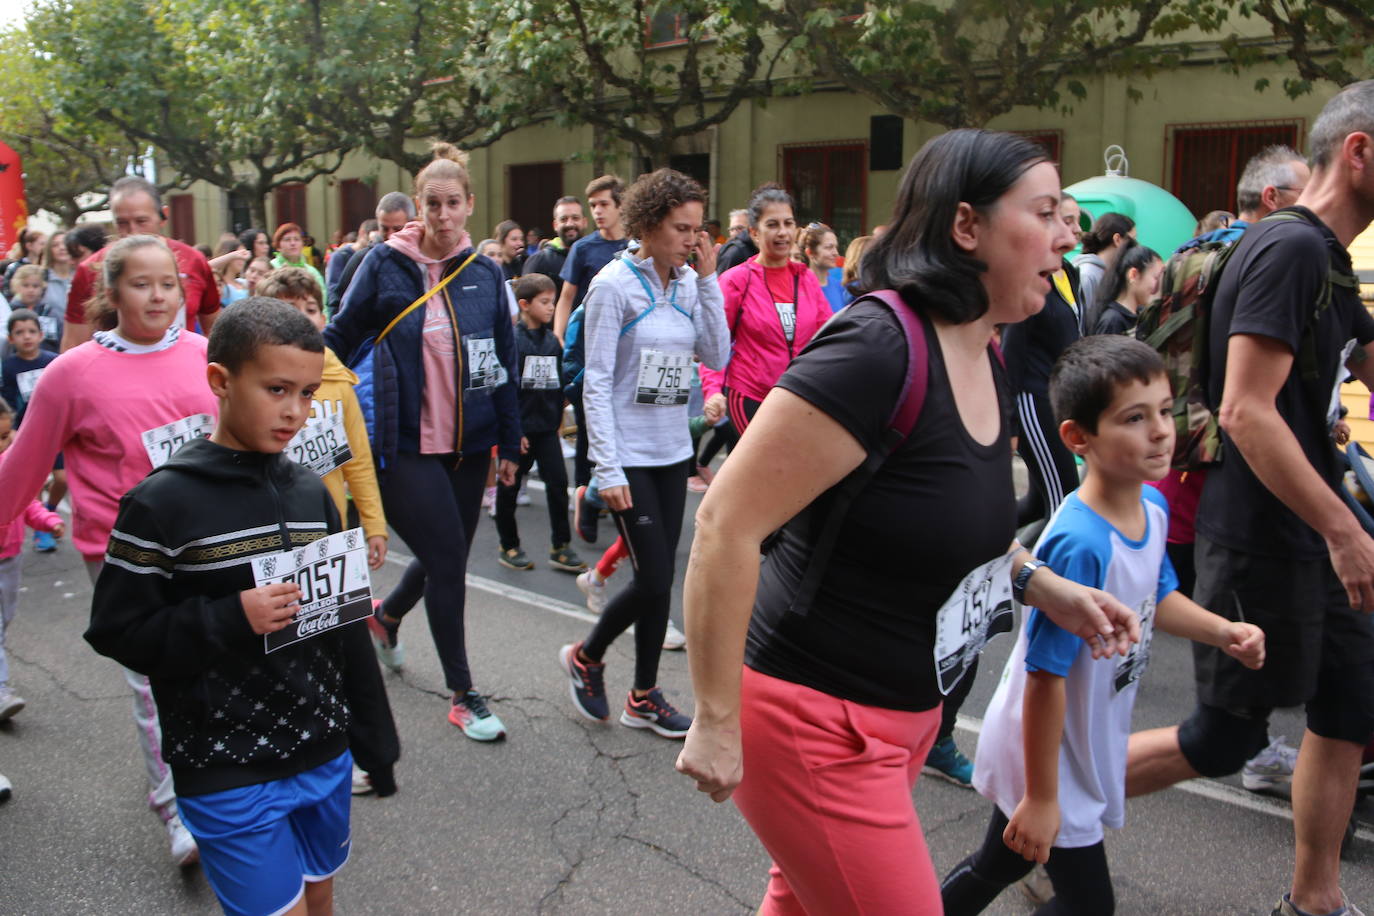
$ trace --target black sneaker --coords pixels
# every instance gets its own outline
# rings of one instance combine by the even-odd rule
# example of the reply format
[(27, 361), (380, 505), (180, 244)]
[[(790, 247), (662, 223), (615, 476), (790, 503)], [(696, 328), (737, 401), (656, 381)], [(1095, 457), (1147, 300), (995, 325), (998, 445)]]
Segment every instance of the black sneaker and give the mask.
[(631, 691), (620, 717), (620, 724), (633, 728), (646, 728), (665, 738), (680, 739), (685, 737), (693, 721), (666, 701), (660, 688), (654, 687), (642, 697), (636, 697)]
[(604, 663), (584, 663), (577, 657), (583, 643), (579, 642), (572, 645), (564, 645), (560, 651), (560, 665), (570, 681), (570, 693), (575, 706), (581, 715), (593, 721), (604, 722), (609, 718), (609, 709), (604, 686)]
[(573, 573), (580, 573), (586, 571), (588, 567), (576, 552), (572, 550), (570, 545), (565, 544), (553, 548), (549, 555), (549, 565), (555, 569)]
[(597, 540), (598, 528), (598, 508), (586, 500), (587, 486), (578, 486), (575, 492), (574, 501), (574, 528), (580, 537), (587, 543), (593, 543)]
[(498, 560), (502, 565), (515, 570), (530, 570), (534, 568), (534, 564), (519, 547), (508, 549), (499, 549)]

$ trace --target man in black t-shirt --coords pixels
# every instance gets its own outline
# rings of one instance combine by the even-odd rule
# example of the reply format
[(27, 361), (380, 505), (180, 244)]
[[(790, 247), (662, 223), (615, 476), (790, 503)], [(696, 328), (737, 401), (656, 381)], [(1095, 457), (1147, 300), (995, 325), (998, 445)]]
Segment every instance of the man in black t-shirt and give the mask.
[[(1345, 88), (1324, 107), (1311, 132), (1312, 176), (1291, 211), (1301, 219), (1252, 225), (1241, 238), (1217, 288), (1210, 335), (1209, 388), (1211, 403), (1219, 404), (1224, 440), (1223, 461), (1208, 474), (1197, 516), (1196, 601), (1223, 616), (1260, 625), (1267, 633), (1268, 656), (1263, 669), (1243, 675), (1211, 649), (1195, 649), (1198, 708), (1183, 725), (1135, 734), (1129, 747), (1128, 794), (1139, 795), (1190, 777), (1232, 774), (1267, 741), (1267, 718), (1274, 707), (1306, 705), (1307, 724), (1292, 785), (1297, 850), (1291, 890), (1272, 911), (1275, 916), (1349, 913), (1339, 886), (1339, 851), (1353, 803), (1363, 747), (1374, 737), (1374, 635), (1368, 614), (1374, 611), (1374, 543), (1337, 494), (1342, 471), (1330, 437), (1332, 409), (1347, 371), (1374, 386), (1374, 321), (1360, 302), (1347, 247), (1374, 217), (1374, 80)], [(1316, 308), (1329, 291), (1329, 307)]]
[(553, 224), (556, 235), (526, 260), (524, 267), (525, 274), (540, 273), (550, 277), (555, 282), (555, 302), (561, 294), (563, 283), (560, 273), (572, 247), (586, 229), (586, 220), (581, 202), (575, 195), (558, 198), (553, 211)]

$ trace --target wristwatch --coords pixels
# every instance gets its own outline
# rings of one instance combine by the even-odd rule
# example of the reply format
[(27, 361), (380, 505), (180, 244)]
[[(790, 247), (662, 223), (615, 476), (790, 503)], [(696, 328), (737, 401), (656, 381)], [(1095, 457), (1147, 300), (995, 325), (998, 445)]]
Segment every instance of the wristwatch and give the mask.
[(1016, 602), (1025, 604), (1025, 591), (1034, 572), (1039, 569), (1048, 565), (1044, 562), (1034, 559), (1030, 559), (1023, 564), (1017, 573), (1012, 583), (1012, 596)]

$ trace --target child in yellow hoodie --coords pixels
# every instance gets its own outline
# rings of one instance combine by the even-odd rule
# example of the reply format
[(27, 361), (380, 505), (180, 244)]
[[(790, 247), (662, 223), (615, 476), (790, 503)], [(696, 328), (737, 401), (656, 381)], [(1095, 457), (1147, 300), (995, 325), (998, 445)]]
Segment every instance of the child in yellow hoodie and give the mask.
[[(358, 377), (326, 346), (322, 383), (315, 395), (307, 427), (339, 415), (351, 459), (331, 468), (341, 457), (303, 440), (303, 449), (288, 451), (299, 460), (303, 458), (318, 469), (342, 519), (348, 517), (347, 499), (350, 494), (367, 541), (370, 568), (377, 571), (385, 561), (388, 532), (364, 418), (354, 390)], [(364, 627), (348, 627), (345, 641), (348, 669), (345, 674), (345, 690), (352, 715), (348, 734), (355, 762), (353, 794), (391, 795), (395, 790), (393, 767), (399, 756), (399, 742), (378, 664)], [(303, 268), (287, 267), (275, 270), (257, 284), (255, 295), (278, 299), (294, 306), (322, 330), (327, 322), (321, 306), (322, 293), (315, 277)]]

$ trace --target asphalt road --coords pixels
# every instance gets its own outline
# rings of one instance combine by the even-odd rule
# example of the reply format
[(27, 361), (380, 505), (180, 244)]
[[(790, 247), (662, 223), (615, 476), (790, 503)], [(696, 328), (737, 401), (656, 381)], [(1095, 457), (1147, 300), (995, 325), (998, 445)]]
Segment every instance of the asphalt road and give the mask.
[[(338, 913), (748, 914), (756, 910), (766, 881), (767, 857), (733, 807), (709, 803), (671, 769), (677, 745), (646, 732), (589, 723), (574, 714), (555, 658), (559, 647), (583, 636), (591, 625), (572, 577), (543, 565), (548, 519), (535, 489), (535, 505), (518, 510), (525, 546), (540, 568), (521, 573), (498, 566), (494, 525), (484, 518), (469, 567), (468, 633), (475, 680), (509, 728), (510, 739), (497, 745), (476, 745), (447, 723), (442, 678), (421, 612), (402, 631), (409, 653), (404, 674), (386, 677), (404, 748), (398, 771), (399, 793), (389, 799), (359, 798), (353, 808), (354, 856), (336, 882)], [(54, 555), (27, 554), (21, 610), (8, 638), (13, 683), (31, 705), (0, 731), (0, 770), (15, 782), (14, 799), (0, 807), (0, 914), (94, 913), (187, 914), (219, 912), (199, 869), (176, 870), (169, 862), (163, 830), (143, 804), (143, 783), (124, 681), (113, 663), (97, 656), (81, 641), (91, 592), (78, 558), (66, 544)], [(1107, 837), (1120, 914), (1266, 914), (1286, 885), (1294, 848), (1286, 804), (1253, 796), (1231, 781), (1202, 781), (1131, 802), (1126, 829)], [(938, 872), (946, 870), (979, 844), (990, 805), (968, 790), (924, 778), (914, 793)], [(1191, 663), (1186, 644), (1159, 634), (1135, 713), (1139, 728), (1174, 723), (1191, 708)], [(1365, 822), (1344, 865), (1344, 886), (1354, 902), (1374, 907), (1374, 816), (1362, 809)], [(1012, 641), (1002, 637), (989, 648), (958, 738), (971, 755), (979, 720)], [(685, 654), (664, 653), (662, 681), (670, 696), (691, 710)], [(633, 644), (624, 638), (609, 653), (608, 686), (613, 693), (628, 688)], [(383, 594), (397, 581), (407, 548), (400, 541), (373, 586)], [(1028, 914), (1032, 907), (1011, 889), (988, 912)], [(1302, 732), (1298, 715), (1284, 714), (1274, 729), (1295, 738)], [(686, 530), (678, 561), (683, 568), (691, 534)], [(601, 547), (609, 543), (612, 526), (604, 524)]]

